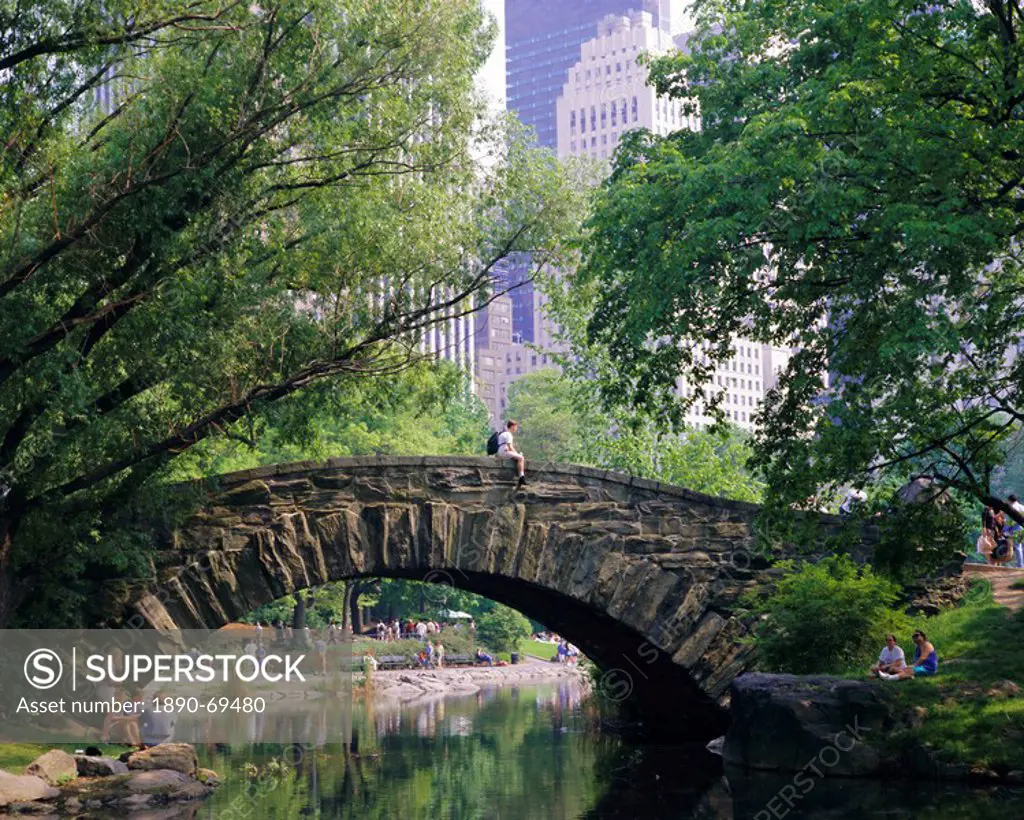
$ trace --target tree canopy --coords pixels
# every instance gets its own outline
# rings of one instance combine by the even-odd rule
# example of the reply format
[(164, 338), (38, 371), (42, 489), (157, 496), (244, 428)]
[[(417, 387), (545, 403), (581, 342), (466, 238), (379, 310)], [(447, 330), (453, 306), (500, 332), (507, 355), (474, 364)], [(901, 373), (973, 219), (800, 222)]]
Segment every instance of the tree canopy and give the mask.
[(653, 61), (650, 79), (660, 93), (686, 100), (704, 127), (660, 137), (644, 131), (630, 132), (617, 153), (613, 173), (598, 194), (582, 269), (565, 301), (581, 315), (575, 335), (608, 404), (644, 407), (678, 420), (687, 402), (707, 402), (710, 388), (678, 401), (672, 390), (681, 372), (705, 384), (737, 335), (798, 349), (760, 413), (755, 450), (775, 498), (794, 504), (846, 483), (862, 485), (886, 473), (927, 476), (1007, 511), (1005, 500), (989, 491), (989, 474), (1024, 419), (1024, 269), (1020, 252), (1024, 215), (1024, 8), (1015, 0), (764, 0), (697, 3), (698, 26), (685, 52)]
[(529, 459), (582, 463), (661, 481), (717, 496), (755, 502), (762, 500), (762, 480), (747, 466), (752, 454), (748, 439), (740, 429), (730, 427), (708, 430), (689, 429), (681, 432), (668, 431), (638, 414), (612, 414), (601, 412), (594, 382), (581, 377), (571, 368), (564, 374), (552, 368), (535, 371), (516, 381), (509, 391), (509, 415), (522, 424), (516, 443)]
[(141, 569), (139, 542), (118, 536), (175, 473), (172, 462), (200, 442), (220, 438), (249, 441), (254, 420), (322, 383), (391, 377), (423, 357), (422, 335), (436, 323), (475, 309), (494, 294), (494, 265), (511, 253), (532, 252), (538, 265), (557, 261), (580, 200), (563, 171), (508, 125), (484, 122), (472, 79), (490, 49), (495, 27), (475, 0), (273, 0), (256, 4), (200, 0), (185, 5), (157, 0), (57, 0), (0, 9), (0, 427), (0, 623), (33, 591), (41, 568), (61, 566), (69, 582), (52, 601), (32, 595), (39, 610), (70, 621), (93, 583)]

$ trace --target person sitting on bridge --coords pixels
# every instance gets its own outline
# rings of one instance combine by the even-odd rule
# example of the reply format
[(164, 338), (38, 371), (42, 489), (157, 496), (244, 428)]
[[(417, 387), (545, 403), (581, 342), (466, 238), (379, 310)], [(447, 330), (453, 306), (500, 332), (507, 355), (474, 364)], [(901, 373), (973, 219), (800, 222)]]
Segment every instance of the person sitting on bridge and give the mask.
[(898, 645), (894, 635), (890, 634), (886, 636), (886, 644), (881, 651), (878, 661), (875, 665), (871, 667), (870, 674), (876, 678), (881, 672), (893, 674), (905, 666), (905, 655), (902, 649)]
[(475, 656), (477, 663), (486, 663), (490, 666), (494, 666), (494, 660), (493, 656), (484, 652), (481, 648), (477, 648)]
[(919, 630), (914, 633), (912, 637), (916, 646), (913, 663), (910, 667), (905, 666), (892, 674), (880, 672), (879, 677), (886, 680), (897, 680), (936, 675), (938, 667), (937, 653), (934, 647), (923, 632)]
[(525, 475), (525, 457), (515, 448), (513, 437), (518, 428), (518, 424), (513, 420), (508, 420), (506, 426), (506, 430), (499, 435), (498, 440), (498, 450), (496, 455), (500, 459), (510, 459), (516, 462), (518, 469), (518, 486), (522, 486), (526, 484)]

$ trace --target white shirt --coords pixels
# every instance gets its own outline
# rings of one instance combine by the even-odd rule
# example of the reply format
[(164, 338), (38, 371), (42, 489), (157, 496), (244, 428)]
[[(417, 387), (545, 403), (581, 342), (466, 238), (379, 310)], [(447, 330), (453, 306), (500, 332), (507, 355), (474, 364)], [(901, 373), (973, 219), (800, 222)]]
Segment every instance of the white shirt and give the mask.
[(905, 663), (905, 656), (903, 651), (899, 646), (895, 646), (891, 651), (887, 645), (882, 650), (879, 656), (879, 662), (884, 665), (890, 665), (898, 661)]
[(507, 430), (499, 434), (498, 441), (499, 449), (499, 453), (507, 453), (513, 446), (513, 434)]

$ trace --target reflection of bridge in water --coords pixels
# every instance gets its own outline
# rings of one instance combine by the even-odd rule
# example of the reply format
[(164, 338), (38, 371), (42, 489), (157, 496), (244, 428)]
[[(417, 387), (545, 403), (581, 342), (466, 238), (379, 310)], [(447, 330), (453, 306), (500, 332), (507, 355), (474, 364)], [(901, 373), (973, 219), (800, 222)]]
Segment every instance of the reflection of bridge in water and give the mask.
[[(178, 529), (158, 533), (153, 576), (123, 592), (124, 615), (133, 625), (163, 628), (217, 628), (287, 594), (338, 580), (369, 576), (413, 579), (460, 587), (510, 605), (567, 637), (603, 669), (605, 694), (617, 700), (632, 696), (656, 709), (661, 721), (677, 715), (689, 731), (704, 736), (722, 729), (729, 684), (750, 662), (750, 649), (738, 641), (747, 629), (732, 613), (738, 597), (755, 582), (764, 564), (752, 558), (757, 507), (606, 471), (566, 465), (530, 465), (529, 485), (517, 492), (511, 467), (489, 458), (389, 457), (336, 459), (268, 467), (219, 477), (212, 489), (202, 488), (201, 509)], [(823, 515), (823, 535), (839, 531), (839, 519)]]

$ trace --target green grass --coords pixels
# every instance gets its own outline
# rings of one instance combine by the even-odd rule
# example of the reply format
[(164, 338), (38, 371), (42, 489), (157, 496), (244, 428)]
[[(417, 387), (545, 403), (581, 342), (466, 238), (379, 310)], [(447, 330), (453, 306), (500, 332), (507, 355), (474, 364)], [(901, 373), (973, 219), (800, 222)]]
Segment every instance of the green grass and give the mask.
[[(87, 745), (96, 745), (91, 743), (87, 744), (59, 744), (0, 743), (0, 769), (13, 774), (23, 774), (25, 768), (38, 757), (51, 749), (61, 749), (71, 754)], [(121, 745), (101, 744), (98, 746), (105, 756), (117, 757), (131, 747)]]
[(993, 603), (989, 589), (973, 587), (968, 604), (914, 623), (915, 627), (924, 630), (939, 654), (939, 672), (936, 676), (895, 683), (901, 704), (907, 707), (922, 706), (927, 710), (922, 726), (906, 731), (905, 738), (929, 744), (943, 761), (1024, 770), (1024, 697), (989, 694), (995, 684), (1008, 680), (1024, 687), (1024, 611), (1011, 615), (1007, 609)]

